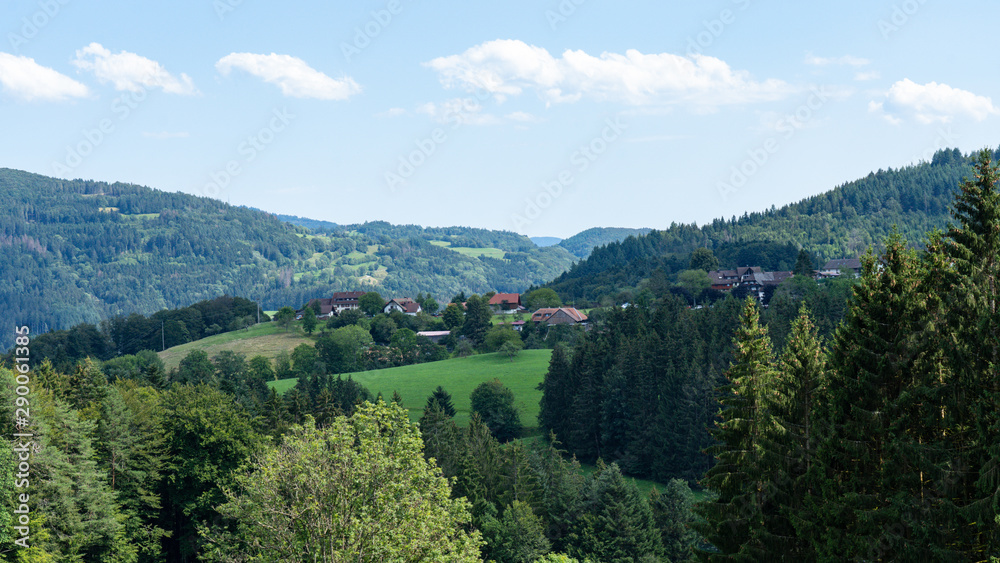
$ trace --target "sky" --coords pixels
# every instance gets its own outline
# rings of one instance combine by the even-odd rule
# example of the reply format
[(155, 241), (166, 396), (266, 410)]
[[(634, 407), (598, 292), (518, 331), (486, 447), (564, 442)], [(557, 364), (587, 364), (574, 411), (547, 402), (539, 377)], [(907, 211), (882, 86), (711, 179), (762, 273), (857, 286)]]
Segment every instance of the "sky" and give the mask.
[(957, 147), (966, 152), (1000, 145), (1000, 77), (995, 22), (1000, 21), (1000, 3), (977, 0), (845, 0), (841, 2), (533, 0), (478, 0), (474, 2), (369, 1), (157, 0), (142, 1), (7, 0), (0, 25), (0, 165), (55, 177), (127, 182), (204, 196), (274, 212), (346, 224), (377, 220), (427, 226), (469, 226), (564, 238), (591, 227), (668, 227), (673, 223), (702, 223), (797, 201), (877, 171), (929, 160), (939, 148)]

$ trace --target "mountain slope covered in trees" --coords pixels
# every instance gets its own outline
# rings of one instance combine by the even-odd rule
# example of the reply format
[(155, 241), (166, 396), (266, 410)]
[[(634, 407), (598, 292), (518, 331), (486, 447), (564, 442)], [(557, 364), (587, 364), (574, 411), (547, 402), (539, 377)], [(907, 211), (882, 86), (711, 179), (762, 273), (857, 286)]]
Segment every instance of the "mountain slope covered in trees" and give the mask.
[(895, 225), (908, 240), (919, 241), (929, 230), (945, 228), (952, 196), (963, 177), (972, 175), (971, 157), (954, 148), (937, 151), (931, 162), (897, 169), (880, 170), (826, 192), (783, 207), (726, 219), (717, 219), (703, 226), (679, 224), (597, 248), (589, 256), (548, 285), (566, 299), (580, 303), (612, 301), (621, 293), (639, 291), (659, 269), (668, 277), (688, 268), (688, 257), (695, 248), (711, 248), (723, 268), (752, 265), (771, 270), (792, 270), (798, 248), (804, 248), (820, 261), (837, 258), (855, 258), (884, 239)]
[[(164, 192), (137, 185), (79, 180), (67, 181), (9, 169), (0, 169), (0, 316), (39, 333), (132, 312), (150, 313), (228, 294), (252, 299), (269, 308), (298, 304), (333, 291), (371, 289), (388, 296), (429, 293), (445, 301), (457, 292), (518, 291), (556, 276), (572, 264), (573, 257), (561, 247), (538, 249), (528, 238), (512, 233), (463, 228), (426, 229), (377, 223), (339, 227), (318, 233), (282, 221), (271, 214), (186, 194)], [(3, 334), (0, 347), (9, 347), (11, 335)]]

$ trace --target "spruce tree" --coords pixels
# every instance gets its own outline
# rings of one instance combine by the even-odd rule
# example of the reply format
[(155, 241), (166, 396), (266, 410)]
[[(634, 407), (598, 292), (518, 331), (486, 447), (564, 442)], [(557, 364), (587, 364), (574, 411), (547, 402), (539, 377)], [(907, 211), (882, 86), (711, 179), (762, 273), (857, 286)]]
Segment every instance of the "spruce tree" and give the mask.
[(996, 438), (1000, 430), (1000, 409), (996, 406), (1000, 393), (1000, 382), (996, 375), (1000, 366), (1000, 229), (1000, 176), (991, 151), (982, 150), (974, 164), (975, 176), (962, 182), (951, 212), (957, 224), (949, 225), (945, 238), (933, 240), (928, 247), (929, 259), (936, 264), (938, 287), (947, 312), (947, 327), (950, 336), (941, 347), (948, 353), (948, 364), (955, 375), (949, 386), (948, 396), (953, 399), (947, 410), (953, 449), (958, 455), (953, 465), (960, 470), (950, 473), (948, 481), (961, 490), (951, 495), (968, 523), (960, 543), (967, 546), (969, 556), (980, 557), (989, 549), (995, 554), (1000, 547), (1000, 532), (990, 523), (1000, 503), (1000, 443)]
[(831, 352), (830, 369), (813, 417), (817, 448), (809, 474), (806, 504), (816, 522), (808, 534), (820, 560), (866, 559), (871, 560), (941, 560), (941, 512), (934, 509), (943, 467), (941, 381), (939, 354), (931, 344), (934, 327), (925, 322), (929, 314), (927, 293), (922, 284), (926, 278), (915, 254), (895, 232), (886, 242), (886, 249), (878, 261), (871, 252), (862, 259), (862, 282), (855, 287), (853, 304), (843, 324), (836, 332)]
[(792, 321), (790, 333), (778, 365), (777, 396), (774, 406), (774, 414), (785, 433), (781, 445), (782, 466), (777, 481), (778, 488), (781, 492), (780, 504), (783, 515), (795, 529), (787, 529), (781, 552), (790, 558), (804, 561), (816, 558), (809, 544), (796, 530), (806, 528), (815, 521), (814, 515), (808, 513), (802, 502), (808, 491), (806, 477), (811, 467), (816, 446), (816, 437), (812, 418), (816, 392), (823, 379), (826, 367), (826, 355), (808, 310), (804, 304), (800, 308), (798, 317)]
[(437, 403), (445, 415), (449, 417), (455, 417), (456, 411), (453, 405), (451, 396), (440, 384), (432, 393), (428, 399), (424, 410), (433, 409), (433, 404)]
[(718, 495), (715, 499), (698, 505), (698, 513), (704, 519), (696, 528), (717, 551), (698, 551), (699, 558), (706, 561), (762, 560), (772, 547), (769, 528), (779, 512), (775, 504), (772, 474), (779, 464), (773, 459), (773, 440), (777, 429), (769, 409), (776, 386), (776, 374), (773, 365), (772, 350), (766, 327), (760, 325), (756, 299), (747, 298), (736, 335), (734, 359), (727, 375), (730, 383), (720, 389), (722, 410), (712, 434), (719, 443), (708, 450), (717, 458), (717, 464), (707, 472), (701, 484)]

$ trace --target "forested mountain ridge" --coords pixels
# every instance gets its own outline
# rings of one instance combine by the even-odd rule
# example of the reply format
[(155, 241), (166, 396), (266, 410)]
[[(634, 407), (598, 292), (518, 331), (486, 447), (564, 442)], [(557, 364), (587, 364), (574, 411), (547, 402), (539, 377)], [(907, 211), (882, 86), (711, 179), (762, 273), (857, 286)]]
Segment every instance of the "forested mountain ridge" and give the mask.
[(643, 236), (629, 238), (594, 249), (590, 256), (547, 285), (566, 299), (579, 303), (609, 301), (622, 292), (638, 291), (659, 269), (669, 276), (688, 268), (688, 255), (698, 247), (712, 249), (722, 267), (754, 265), (770, 270), (792, 270), (798, 248), (805, 248), (821, 263), (829, 259), (858, 257), (871, 245), (877, 245), (897, 226), (901, 234), (911, 241), (920, 241), (928, 231), (945, 228), (953, 195), (963, 177), (972, 175), (972, 157), (953, 148), (937, 151), (931, 162), (874, 172), (829, 191), (783, 207), (726, 219), (717, 219), (701, 227), (694, 224), (672, 224), (667, 230), (655, 230)]
[[(573, 258), (563, 248), (538, 249), (522, 235), (463, 228), (427, 229), (378, 222), (339, 227), (320, 235), (282, 221), (273, 215), (203, 197), (166, 192), (131, 184), (57, 179), (10, 169), (0, 169), (0, 315), (37, 333), (134, 312), (146, 314), (166, 308), (174, 308), (226, 294), (250, 298), (269, 308), (298, 304), (336, 290), (372, 289), (387, 295), (414, 295), (421, 291), (444, 299), (458, 292), (518, 291), (553, 278), (570, 266)], [(0, 349), (10, 345), (11, 334), (0, 335)]]
[(588, 229), (561, 241), (558, 244), (577, 257), (582, 259), (588, 257), (594, 248), (621, 241), (630, 236), (639, 236), (644, 235), (653, 230), (648, 228), (630, 228), (597, 227)]

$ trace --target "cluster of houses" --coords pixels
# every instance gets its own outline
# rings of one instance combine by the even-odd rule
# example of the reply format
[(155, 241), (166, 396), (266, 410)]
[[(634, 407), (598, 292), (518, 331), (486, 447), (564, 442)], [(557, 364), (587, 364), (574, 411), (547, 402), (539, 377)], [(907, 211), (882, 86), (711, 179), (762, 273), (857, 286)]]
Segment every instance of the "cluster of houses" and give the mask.
[[(779, 285), (793, 276), (793, 272), (787, 271), (766, 272), (760, 267), (740, 267), (734, 270), (720, 270), (707, 272), (712, 282), (711, 289), (728, 292), (740, 287), (745, 287), (749, 290), (750, 294), (757, 295), (759, 299), (763, 300), (766, 287)], [(822, 268), (813, 272), (814, 279), (819, 280), (831, 278), (850, 273), (857, 274), (861, 267), (860, 259), (839, 259), (828, 261)]]
[[(306, 306), (318, 309), (317, 319), (327, 319), (338, 315), (345, 310), (359, 308), (359, 299), (366, 293), (361, 291), (335, 292), (331, 297), (310, 300)], [(552, 325), (564, 324), (571, 325), (586, 325), (587, 315), (572, 307), (561, 307), (557, 308), (542, 308), (531, 314), (531, 322)], [(516, 293), (497, 293), (490, 298), (489, 304), (494, 311), (504, 314), (527, 313), (527, 308), (521, 303), (521, 295)], [(422, 311), (420, 304), (408, 297), (389, 299), (384, 305), (382, 311), (387, 314), (396, 311), (409, 315), (416, 315)], [(448, 335), (446, 330), (439, 333), (420, 333), (426, 336), (439, 339)], [(516, 321), (512, 323), (515, 330), (521, 331), (526, 321)], [(296, 318), (301, 320), (304, 309), (296, 312)]]

